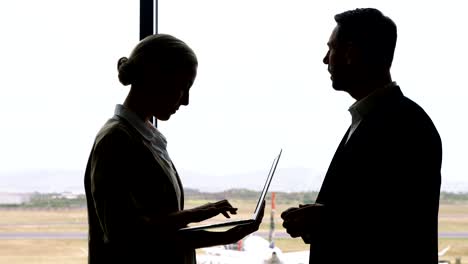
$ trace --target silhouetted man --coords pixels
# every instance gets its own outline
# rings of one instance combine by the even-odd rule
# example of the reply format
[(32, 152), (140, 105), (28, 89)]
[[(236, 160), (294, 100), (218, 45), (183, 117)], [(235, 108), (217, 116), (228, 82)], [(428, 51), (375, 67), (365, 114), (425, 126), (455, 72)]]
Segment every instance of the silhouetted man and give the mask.
[(396, 24), (376, 9), (365, 8), (345, 12), (334, 16), (337, 23), (328, 43), (329, 49), (323, 61), (328, 66), (334, 90), (347, 92), (357, 100), (349, 109), (352, 116), (352, 123), (343, 138), (331, 162), (315, 204), (303, 205), (283, 211), (284, 226), (292, 237), (302, 237), (305, 242), (310, 244), (310, 263), (437, 263), (438, 234), (437, 227), (441, 174), (442, 147), (440, 137), (432, 121), (422, 108), (403, 95), (397, 84), (392, 81), (390, 72), (397, 36)]

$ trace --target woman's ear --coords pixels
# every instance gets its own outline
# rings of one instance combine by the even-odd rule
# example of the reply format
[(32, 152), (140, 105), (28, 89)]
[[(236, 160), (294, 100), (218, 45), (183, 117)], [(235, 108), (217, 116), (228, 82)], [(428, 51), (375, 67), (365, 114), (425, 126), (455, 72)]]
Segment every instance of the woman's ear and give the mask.
[(121, 57), (118, 61), (117, 65), (117, 69), (119, 70), (121, 66), (122, 65), (128, 61), (128, 58), (124, 57)]
[(124, 85), (128, 85), (133, 83), (135, 78), (132, 65), (130, 65), (128, 58), (124, 57), (123, 57), (119, 59), (117, 64), (118, 74), (119, 81)]

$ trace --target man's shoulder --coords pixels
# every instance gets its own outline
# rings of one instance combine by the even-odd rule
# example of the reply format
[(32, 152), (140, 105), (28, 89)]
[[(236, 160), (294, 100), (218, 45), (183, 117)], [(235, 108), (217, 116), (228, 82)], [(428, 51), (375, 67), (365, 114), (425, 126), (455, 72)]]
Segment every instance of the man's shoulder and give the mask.
[(411, 120), (416, 122), (421, 121), (432, 123), (432, 121), (428, 114), (422, 106), (415, 101), (403, 94), (399, 86), (394, 86), (394, 89), (391, 90), (379, 111), (382, 114), (387, 114), (391, 116), (395, 116), (399, 121), (407, 120)]
[(391, 111), (393, 114), (393, 120), (392, 124), (396, 126), (395, 129), (403, 131), (421, 138), (426, 138), (423, 135), (429, 136), (440, 141), (440, 136), (435, 124), (430, 116), (422, 106), (413, 100), (403, 95), (393, 107), (394, 107)]
[(433, 126), (433, 122), (429, 115), (423, 107), (416, 102), (409, 98), (405, 96), (404, 95), (399, 106), (400, 108), (400, 115), (404, 118), (410, 119), (415, 122), (420, 121), (426, 123), (432, 124)]
[(424, 135), (430, 136), (435, 138), (440, 137), (435, 124), (424, 108), (417, 102), (403, 94), (399, 87), (397, 85), (387, 96), (375, 110), (372, 115), (368, 124), (373, 124), (369, 126), (369, 129), (376, 126), (382, 129), (384, 134), (386, 133), (394, 137), (401, 133), (407, 137), (413, 135), (417, 137)]

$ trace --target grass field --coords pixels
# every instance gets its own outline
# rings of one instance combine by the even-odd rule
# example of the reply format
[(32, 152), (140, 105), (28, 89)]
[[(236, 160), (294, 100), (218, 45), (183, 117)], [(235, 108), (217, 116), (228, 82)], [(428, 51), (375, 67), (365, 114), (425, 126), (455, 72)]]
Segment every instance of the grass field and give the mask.
[[(29, 263), (46, 264), (71, 264), (86, 263), (87, 249), (87, 239), (0, 239), (0, 263), (23, 264)], [(82, 209), (58, 210), (13, 210), (0, 210), (0, 234), (21, 233), (87, 233), (87, 228), (86, 210)], [(445, 205), (440, 206), (439, 227), (439, 232), (461, 232), (468, 233), (468, 204)], [(451, 248), (442, 259), (449, 260), (455, 264), (455, 257), (461, 257), (462, 263), (468, 264), (468, 238), (439, 238), (439, 250), (449, 245)], [(308, 246), (303, 243), (301, 239), (275, 238), (275, 244), (285, 252), (303, 250), (307, 250)], [(239, 214), (232, 218), (239, 218), (249, 216), (256, 204), (243, 201), (231, 201), (232, 205), (239, 207)], [(276, 226), (275, 232), (283, 232), (282, 223), (279, 216), (282, 211), (296, 204), (293, 203), (284, 204), (278, 203), (275, 216)], [(270, 208), (267, 207), (260, 231), (268, 232), (270, 217)], [(187, 208), (202, 204), (206, 202), (201, 200), (187, 202)], [(223, 220), (221, 216), (212, 221)], [(362, 256), (365, 257), (365, 251)]]
[(0, 263), (17, 264), (83, 264), (87, 263), (87, 241), (81, 239), (77, 240), (73, 239), (65, 240), (49, 240), (36, 239), (32, 240), (0, 240)]

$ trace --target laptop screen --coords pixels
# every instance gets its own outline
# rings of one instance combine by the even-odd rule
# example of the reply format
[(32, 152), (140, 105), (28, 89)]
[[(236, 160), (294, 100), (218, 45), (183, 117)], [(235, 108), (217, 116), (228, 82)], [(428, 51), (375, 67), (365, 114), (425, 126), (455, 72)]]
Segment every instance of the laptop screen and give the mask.
[(250, 223), (258, 218), (260, 210), (262, 203), (265, 198), (267, 193), (278, 163), (282, 152), (282, 148), (279, 154), (274, 160), (269, 172), (263, 189), (259, 197), (253, 216), (249, 219), (239, 220), (235, 220), (231, 219), (231, 220), (219, 223), (191, 226), (179, 229), (179, 231), (184, 231), (199, 230), (211, 228), (215, 228), (229, 226), (233, 225)]
[(253, 217), (253, 219), (257, 219), (260, 209), (262, 203), (265, 198), (267, 193), (273, 176), (276, 170), (277, 165), (279, 161), (282, 151), (282, 149), (281, 149), (277, 157), (275, 158), (268, 174), (268, 176), (261, 194), (257, 203)]

